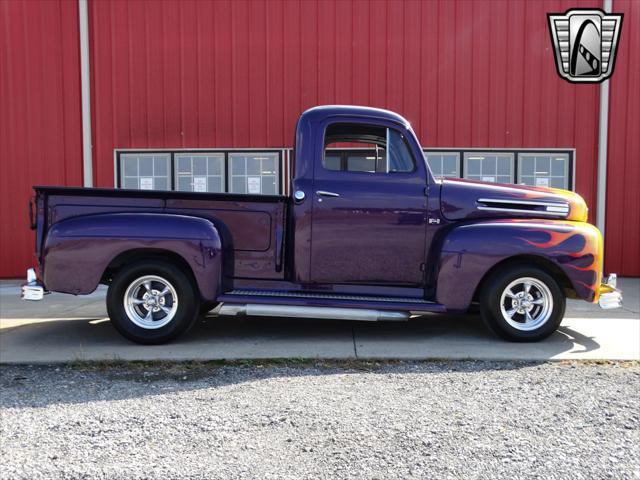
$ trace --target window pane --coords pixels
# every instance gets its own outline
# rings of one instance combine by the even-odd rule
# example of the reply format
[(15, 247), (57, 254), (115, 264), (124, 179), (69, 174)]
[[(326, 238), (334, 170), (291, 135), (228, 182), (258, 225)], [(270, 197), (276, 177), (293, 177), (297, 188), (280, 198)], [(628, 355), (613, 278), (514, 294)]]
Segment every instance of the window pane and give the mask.
[(353, 172), (364, 172), (375, 173), (376, 167), (375, 156), (355, 155), (351, 155), (347, 157), (347, 170)]
[(456, 154), (454, 155), (443, 155), (443, 167), (442, 172), (444, 176), (459, 177), (458, 168), (458, 155)]
[(519, 183), (526, 184), (524, 185), (534, 186), (535, 182), (534, 183), (534, 178), (531, 174), (531, 176), (522, 176)]
[(138, 175), (138, 161), (137, 157), (132, 158), (123, 156), (122, 160), (124, 164), (124, 176), (130, 177), (134, 177)]
[(341, 170), (341, 156), (337, 154), (330, 154), (326, 153), (323, 159), (323, 167), (328, 170), (337, 171)]
[(231, 192), (234, 193), (246, 193), (246, 176), (242, 176), (240, 177), (233, 177), (231, 181)]
[(468, 175), (479, 175), (481, 171), (481, 163), (480, 159), (469, 159), (467, 163), (467, 167), (466, 170), (468, 173)]
[(567, 189), (568, 187), (566, 184), (565, 179), (561, 178), (551, 178), (550, 181), (550, 186), (554, 188)]
[(276, 195), (276, 183), (275, 176), (262, 176), (262, 194), (269, 195)]
[(471, 179), (479, 179), (482, 181), (496, 183), (513, 183), (514, 161), (514, 154), (510, 153), (496, 152), (464, 152), (464, 177)]
[(497, 173), (496, 158), (495, 156), (487, 156), (483, 162), (482, 163), (482, 171), (483, 175), (489, 175), (493, 176)]
[(562, 156), (554, 155), (551, 164), (551, 175), (556, 176), (562, 176), (566, 175), (565, 169), (568, 162), (568, 156)]
[(261, 167), (260, 160), (258, 159), (252, 158), (248, 158), (247, 161), (247, 175), (260, 175), (261, 171)]
[(207, 188), (208, 192), (219, 193), (223, 192), (222, 185), (222, 181), (221, 177), (209, 177), (208, 180), (208, 186)]
[(405, 140), (399, 132), (393, 129), (388, 129), (388, 140), (389, 144), (387, 150), (388, 152), (387, 159), (388, 172), (408, 172), (413, 171), (414, 167), (413, 157), (409, 150)]
[(508, 157), (501, 156), (503, 157), (498, 157), (497, 164), (497, 174), (500, 175), (510, 175), (511, 171), (511, 167), (510, 160)]
[(523, 175), (533, 175), (535, 168), (535, 162), (534, 157), (524, 156), (520, 155), (520, 168)]
[(207, 171), (206, 164), (206, 158), (201, 156), (195, 156), (192, 158), (193, 166), (193, 175), (206, 175)]
[(168, 190), (167, 178), (155, 178), (154, 185), (154, 189), (159, 190)]
[(208, 157), (208, 173), (211, 175), (222, 175), (223, 161), (223, 157), (221, 156), (219, 157)]
[(246, 175), (246, 158), (243, 156), (235, 156), (238, 154), (230, 154), (229, 158), (230, 158), (231, 175)]
[(176, 155), (177, 163), (177, 174), (191, 174), (191, 157), (180, 155)]
[(539, 175), (550, 176), (550, 156), (536, 156), (536, 170), (535, 174)]
[(154, 175), (157, 176), (167, 176), (167, 159), (162, 157), (154, 157)]
[(191, 176), (179, 176), (177, 179), (176, 189), (179, 191), (192, 191), (191, 180)]
[(153, 157), (146, 156), (140, 158), (139, 163), (140, 167), (139, 176), (153, 176)]
[(123, 184), (123, 188), (128, 189), (137, 189), (138, 187), (138, 181), (137, 177), (127, 177), (129, 178), (125, 178)]
[(269, 157), (268, 157), (262, 160), (262, 174), (265, 175), (275, 175), (276, 171), (275, 163), (275, 158)]
[(161, 189), (165, 190), (170, 188), (169, 169), (169, 164), (171, 156), (169, 153), (124, 153), (119, 156), (120, 166), (120, 185), (122, 188), (143, 189)]
[(434, 176), (442, 176), (442, 155), (434, 153), (425, 152), (425, 157), (430, 168)]

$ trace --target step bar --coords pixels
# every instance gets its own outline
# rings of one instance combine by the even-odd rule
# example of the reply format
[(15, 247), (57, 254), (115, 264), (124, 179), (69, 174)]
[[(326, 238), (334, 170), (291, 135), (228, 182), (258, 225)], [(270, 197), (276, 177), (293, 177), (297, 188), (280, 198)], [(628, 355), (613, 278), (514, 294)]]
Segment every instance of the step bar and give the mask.
[(215, 311), (218, 315), (231, 316), (243, 315), (252, 316), (285, 317), (327, 319), (359, 321), (407, 321), (410, 317), (410, 313), (405, 311), (395, 311), (353, 308), (300, 306), (264, 304), (232, 304), (224, 303)]

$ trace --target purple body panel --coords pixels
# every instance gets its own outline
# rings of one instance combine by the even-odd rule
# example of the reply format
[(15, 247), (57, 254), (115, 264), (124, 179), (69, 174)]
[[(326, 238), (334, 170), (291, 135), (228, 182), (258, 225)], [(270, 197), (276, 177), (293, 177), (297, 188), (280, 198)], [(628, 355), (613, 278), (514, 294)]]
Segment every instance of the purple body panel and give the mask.
[(46, 261), (43, 280), (50, 290), (75, 294), (88, 294), (95, 290), (109, 263), (120, 254), (132, 250), (140, 250), (140, 256), (146, 251), (166, 251), (179, 255), (190, 267), (203, 298), (212, 301), (220, 294), (221, 280), (222, 252), (220, 236), (212, 223), (204, 219), (175, 215), (148, 213), (130, 214), (99, 214), (72, 218), (56, 223), (48, 233), (44, 249)]
[[(560, 190), (518, 187), (457, 180), (434, 180), (408, 121), (391, 112), (363, 107), (328, 106), (311, 109), (302, 114), (297, 126), (291, 190), (304, 192), (303, 200), (249, 195), (43, 187), (37, 188), (37, 252), (47, 289), (83, 295), (95, 289), (110, 262), (121, 253), (137, 249), (178, 254), (190, 267), (204, 299), (234, 302), (250, 301), (300, 305), (344, 306), (433, 311), (461, 311), (468, 307), (482, 279), (499, 263), (511, 258), (536, 258), (552, 266), (578, 297), (594, 302), (602, 272), (602, 240), (596, 228), (579, 220), (586, 218), (586, 205), (578, 195)], [(398, 130), (404, 137), (416, 165), (413, 172), (379, 174), (325, 170), (322, 164), (325, 129), (333, 123), (353, 124), (360, 123)], [(381, 306), (379, 301), (296, 298), (228, 295), (232, 289), (333, 293), (396, 297)], [(530, 209), (526, 211), (509, 209), (509, 205), (486, 209), (483, 197)], [(568, 213), (546, 212), (545, 202)], [(329, 197), (317, 195), (322, 190), (337, 194)]]
[(465, 310), (469, 305), (476, 289), (483, 278), (492, 267), (506, 259), (517, 257), (526, 258), (530, 256), (540, 257), (551, 262), (564, 272), (578, 296), (588, 301), (593, 301), (601, 274), (601, 240), (599, 231), (590, 225), (578, 222), (562, 222), (550, 220), (492, 220), (472, 223), (454, 227), (446, 236), (442, 244), (438, 272), (436, 300), (452, 311)]
[[(478, 210), (479, 199), (488, 198), (509, 201), (534, 201), (547, 202), (555, 204), (568, 204), (571, 210), (569, 216), (573, 219), (584, 221), (586, 217), (586, 206), (579, 196), (567, 191), (555, 189), (479, 182), (461, 179), (445, 179), (441, 182), (441, 208), (443, 216), (446, 220), (457, 221), (484, 218), (505, 218), (505, 211)], [(541, 218), (539, 211), (533, 210), (529, 212), (508, 212), (508, 218)]]

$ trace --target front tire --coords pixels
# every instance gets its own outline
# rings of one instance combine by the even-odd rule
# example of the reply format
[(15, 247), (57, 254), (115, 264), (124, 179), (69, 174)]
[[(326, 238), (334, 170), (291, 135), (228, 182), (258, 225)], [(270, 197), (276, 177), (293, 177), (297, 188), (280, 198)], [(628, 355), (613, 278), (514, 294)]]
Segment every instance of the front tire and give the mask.
[(111, 322), (118, 332), (131, 341), (142, 344), (159, 344), (168, 342), (185, 333), (193, 324), (199, 311), (199, 303), (196, 289), (188, 275), (182, 270), (173, 264), (161, 261), (148, 260), (132, 264), (119, 271), (110, 285), (107, 294), (107, 309)]
[(483, 321), (491, 331), (503, 338), (517, 342), (530, 342), (544, 339), (557, 330), (564, 316), (566, 301), (563, 291), (551, 275), (537, 266), (520, 265), (502, 268), (487, 278), (480, 294), (480, 310)]

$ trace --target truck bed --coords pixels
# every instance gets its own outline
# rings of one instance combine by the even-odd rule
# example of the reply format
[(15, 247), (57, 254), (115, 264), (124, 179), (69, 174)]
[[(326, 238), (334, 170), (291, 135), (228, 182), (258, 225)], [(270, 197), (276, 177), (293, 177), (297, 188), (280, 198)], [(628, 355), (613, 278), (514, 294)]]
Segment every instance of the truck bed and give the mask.
[(231, 278), (282, 279), (284, 254), (283, 247), (288, 197), (262, 195), (197, 193), (172, 191), (149, 191), (94, 188), (58, 187), (34, 186), (38, 206), (37, 227), (37, 246), (42, 245), (47, 230), (56, 223), (73, 217), (103, 213), (131, 213), (135, 212), (180, 214), (204, 218), (213, 222), (222, 236), (225, 249), (225, 256), (231, 256), (232, 271), (226, 272)]

